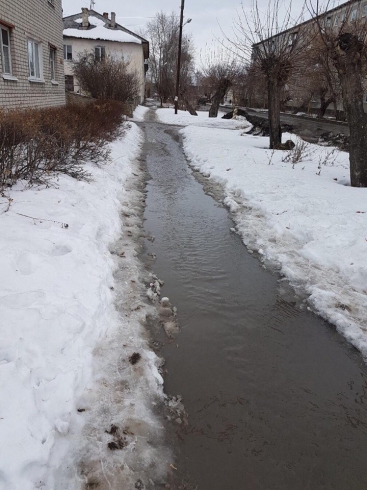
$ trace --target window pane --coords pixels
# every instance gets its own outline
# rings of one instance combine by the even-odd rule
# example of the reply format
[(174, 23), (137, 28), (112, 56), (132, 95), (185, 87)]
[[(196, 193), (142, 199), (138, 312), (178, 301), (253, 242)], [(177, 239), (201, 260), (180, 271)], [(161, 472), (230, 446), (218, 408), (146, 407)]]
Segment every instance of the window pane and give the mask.
[(37, 43), (33, 43), (34, 45), (34, 54), (35, 70), (35, 74), (36, 78), (40, 78), (40, 74), (39, 57), (39, 47)]
[(50, 49), (50, 65), (51, 79), (54, 80), (55, 80), (55, 51), (54, 49)]
[(9, 34), (7, 30), (3, 29), (1, 29), (2, 37), (2, 42), (3, 46), (9, 46)]
[(34, 58), (33, 43), (30, 41), (28, 41), (28, 52), (29, 70), (29, 75), (30, 77), (34, 77), (35, 75)]
[(67, 58), (68, 60), (72, 60), (72, 45), (68, 45), (67, 48)]
[(5, 46), (3, 46), (3, 67), (4, 73), (9, 74), (11, 73), (10, 56), (10, 54), (9, 47)]

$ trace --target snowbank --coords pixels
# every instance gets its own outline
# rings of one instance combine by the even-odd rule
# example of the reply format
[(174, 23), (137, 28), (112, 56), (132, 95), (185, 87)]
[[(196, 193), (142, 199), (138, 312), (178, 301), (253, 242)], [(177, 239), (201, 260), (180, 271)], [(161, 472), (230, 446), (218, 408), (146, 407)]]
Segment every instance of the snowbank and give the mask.
[[(19, 184), (8, 194), (11, 200), (0, 198), (1, 273), (0, 294), (0, 441), (0, 490), (66, 489), (75, 490), (87, 482), (98, 481), (102, 478), (114, 483), (117, 452), (120, 467), (125, 467), (126, 480), (121, 480), (122, 487), (136, 481), (136, 455), (132, 448), (140, 448), (139, 468), (143, 469), (153, 461), (154, 455), (139, 431), (131, 429), (140, 424), (147, 432), (158, 429), (160, 425), (151, 412), (152, 400), (161, 395), (162, 379), (157, 370), (157, 357), (148, 349), (143, 326), (144, 306), (138, 304), (138, 264), (131, 236), (137, 226), (136, 208), (141, 196), (134, 188), (139, 169), (135, 160), (139, 153), (142, 136), (136, 125), (130, 123), (126, 135), (112, 144), (112, 162), (99, 168), (90, 166), (93, 182), (79, 182), (67, 176), (60, 176), (53, 187), (46, 189), (25, 189)], [(114, 423), (123, 431), (129, 421), (130, 429), (125, 438), (126, 451), (110, 451), (107, 445), (118, 436), (106, 433)], [(134, 367), (128, 359), (136, 350), (141, 356), (140, 362)], [(120, 213), (124, 216), (125, 224), (123, 228)]]
[(145, 114), (150, 110), (148, 109), (150, 108), (139, 105), (138, 105), (134, 111), (133, 114), (133, 120), (136, 121), (144, 121), (144, 118)]
[[(307, 293), (309, 302), (322, 316), (337, 326), (338, 330), (366, 356), (367, 352), (367, 189), (351, 188), (349, 184), (349, 168), (348, 155), (342, 152), (338, 153), (336, 159), (330, 153), (333, 149), (312, 145), (307, 146), (311, 153), (305, 160), (294, 165), (282, 162), (285, 152), (267, 150), (268, 138), (250, 136), (240, 131), (232, 131), (216, 128), (203, 128), (194, 123), (182, 130), (186, 155), (194, 167), (207, 176), (223, 185), (227, 197), (225, 202), (234, 214), (237, 229), (249, 249), (258, 251), (266, 260), (277, 265), (294, 286)], [(284, 140), (292, 136), (284, 134)]]
[(176, 115), (173, 108), (156, 109), (157, 118), (162, 122), (167, 124), (187, 126), (188, 125), (194, 125), (200, 127), (218, 127), (230, 129), (241, 128), (246, 128), (250, 126), (247, 120), (241, 117), (237, 119), (226, 120), (222, 119), (223, 113), (219, 113), (218, 118), (209, 118), (207, 111), (198, 111), (196, 116), (192, 116), (186, 111), (178, 111), (178, 114)]

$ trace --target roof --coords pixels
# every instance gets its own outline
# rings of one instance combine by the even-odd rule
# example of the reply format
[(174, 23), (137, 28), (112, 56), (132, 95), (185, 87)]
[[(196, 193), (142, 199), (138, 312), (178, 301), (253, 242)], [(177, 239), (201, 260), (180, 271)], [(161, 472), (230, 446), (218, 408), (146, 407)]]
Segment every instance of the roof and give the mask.
[(110, 19), (93, 10), (89, 10), (88, 13), (89, 21), (89, 25), (88, 29), (81, 29), (82, 17), (83, 13), (80, 13), (69, 16), (63, 18), (64, 25), (63, 36), (68, 37), (86, 39), (112, 41), (126, 43), (134, 43), (143, 45), (144, 55), (145, 59), (149, 57), (149, 42), (145, 39), (117, 23), (116, 23), (114, 29), (110, 27), (111, 21)]

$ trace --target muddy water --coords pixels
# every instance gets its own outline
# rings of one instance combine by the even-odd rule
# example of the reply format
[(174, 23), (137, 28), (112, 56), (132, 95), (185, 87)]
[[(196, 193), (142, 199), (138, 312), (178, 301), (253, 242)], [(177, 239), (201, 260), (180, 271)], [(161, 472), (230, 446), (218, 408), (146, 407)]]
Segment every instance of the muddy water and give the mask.
[(200, 490), (301, 490), (305, 489), (354, 490), (367, 488), (367, 381), (366, 370), (360, 355), (337, 334), (332, 327), (308, 311), (279, 280), (277, 275), (264, 269), (256, 258), (249, 254), (239, 238), (229, 230), (233, 224), (227, 211), (205, 193), (187, 165), (179, 143), (177, 129), (150, 122), (142, 125), (146, 134), (145, 159), (151, 179), (147, 185), (146, 231), (155, 237), (155, 241), (146, 243), (147, 252), (156, 254), (157, 258), (153, 266), (155, 273), (166, 282), (163, 291), (178, 308), (178, 318), (183, 330), (174, 342), (165, 342), (162, 353), (167, 362), (166, 392), (172, 395), (181, 394), (189, 417), (189, 426), (177, 425), (176, 449), (178, 474), (189, 479)]

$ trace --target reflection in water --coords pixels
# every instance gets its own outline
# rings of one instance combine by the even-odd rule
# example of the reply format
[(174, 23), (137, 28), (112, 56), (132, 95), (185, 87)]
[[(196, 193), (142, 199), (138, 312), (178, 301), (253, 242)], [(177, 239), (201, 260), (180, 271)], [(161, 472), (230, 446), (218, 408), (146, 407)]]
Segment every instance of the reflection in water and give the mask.
[(303, 308), (300, 300), (288, 292), (281, 292), (277, 276), (263, 269), (258, 260), (249, 254), (237, 235), (229, 231), (233, 225), (226, 210), (205, 194), (188, 167), (179, 143), (177, 130), (153, 122), (143, 124), (147, 139), (145, 150), (147, 167), (152, 178), (147, 187), (146, 231), (156, 237), (154, 243), (146, 242), (147, 252), (158, 256), (153, 269), (166, 282), (163, 291), (178, 308), (178, 320), (183, 330), (174, 343), (167, 343), (163, 350), (167, 368), (166, 391), (170, 394), (182, 394), (190, 424), (177, 425), (178, 471), (190, 477), (200, 490), (270, 490), (299, 490), (303, 489), (356, 490), (367, 488), (366, 456), (367, 452), (366, 371), (360, 355), (352, 348), (327, 324)]

